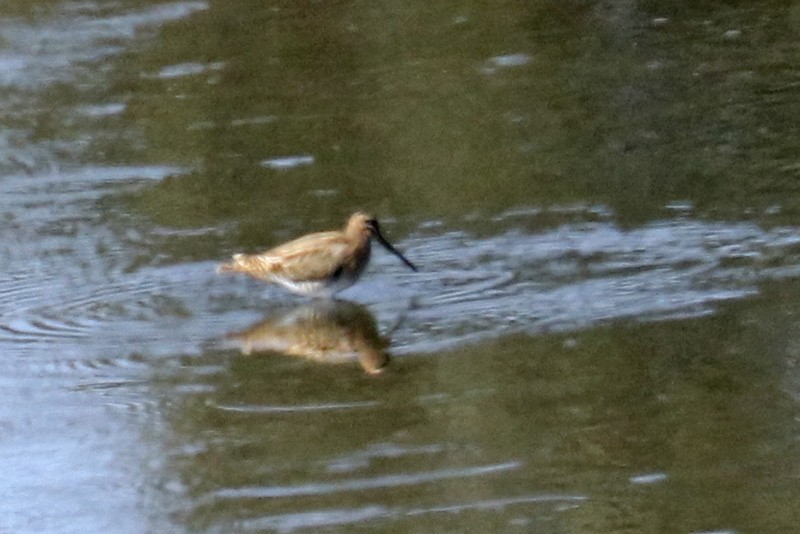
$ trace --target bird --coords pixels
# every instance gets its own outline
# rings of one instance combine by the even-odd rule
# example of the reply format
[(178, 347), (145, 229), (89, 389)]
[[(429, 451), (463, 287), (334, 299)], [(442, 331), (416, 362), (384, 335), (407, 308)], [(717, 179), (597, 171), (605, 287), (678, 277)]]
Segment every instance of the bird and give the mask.
[(242, 273), (263, 281), (281, 286), (293, 293), (313, 298), (330, 298), (338, 292), (351, 286), (359, 279), (369, 261), (371, 253), (371, 242), (373, 238), (412, 270), (416, 272), (418, 268), (385, 239), (381, 232), (378, 221), (371, 215), (361, 212), (357, 212), (350, 216), (342, 230), (313, 233), (298, 238), (260, 253), (252, 254), (239, 253), (232, 256), (231, 260), (220, 265), (217, 270), (221, 273)]

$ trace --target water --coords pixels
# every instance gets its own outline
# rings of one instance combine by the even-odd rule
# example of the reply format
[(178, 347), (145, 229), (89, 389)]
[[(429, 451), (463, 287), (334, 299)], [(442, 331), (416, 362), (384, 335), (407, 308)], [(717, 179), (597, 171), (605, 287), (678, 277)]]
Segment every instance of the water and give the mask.
[[(378, 529), (392, 531), (784, 532), (797, 525), (798, 452), (800, 240), (795, 152), (797, 141), (796, 9), (765, 3), (736, 7), (639, 6), (625, 3), (503, 5), (412, 4), (400, 7), (327, 4), (264, 6), (258, 2), (7, 2), (0, 10), (0, 389), (0, 532), (223, 532)], [(368, 273), (336, 303), (309, 303), (248, 279), (216, 276), (215, 265), (235, 251), (260, 249), (306, 232), (337, 227), (357, 208), (378, 214), (386, 234), (421, 270), (416, 274), (377, 247)]]

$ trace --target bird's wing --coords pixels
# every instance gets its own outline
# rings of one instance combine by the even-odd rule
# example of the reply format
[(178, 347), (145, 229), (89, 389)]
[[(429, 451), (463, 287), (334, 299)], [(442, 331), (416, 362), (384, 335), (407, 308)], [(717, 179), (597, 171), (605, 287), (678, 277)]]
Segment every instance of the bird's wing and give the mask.
[(345, 262), (348, 255), (352, 252), (352, 247), (340, 232), (322, 232), (305, 236), (276, 247), (258, 255), (263, 260), (273, 265), (271, 272), (276, 275), (284, 275), (295, 279), (310, 280), (317, 280), (327, 278), (340, 266)]

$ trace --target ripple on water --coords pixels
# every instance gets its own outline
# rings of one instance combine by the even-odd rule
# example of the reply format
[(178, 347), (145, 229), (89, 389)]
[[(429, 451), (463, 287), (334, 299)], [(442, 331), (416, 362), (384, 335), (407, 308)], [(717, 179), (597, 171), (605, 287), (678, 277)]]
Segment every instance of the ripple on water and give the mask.
[(14, 24), (4, 27), (5, 66), (9, 68), (0, 73), (0, 85), (20, 89), (31, 89), (59, 82), (65, 83), (74, 82), (75, 78), (88, 75), (87, 71), (98, 77), (107, 75), (104, 69), (92, 68), (100, 61), (121, 51), (119, 39), (129, 39), (139, 29), (182, 18), (195, 11), (208, 8), (206, 2), (169, 2), (139, 11), (131, 11), (113, 16), (88, 16), (104, 9), (92, 2), (65, 3), (54, 17), (38, 17), (36, 23), (26, 24), (23, 19), (16, 20)]
[(326, 471), (330, 473), (342, 473), (353, 472), (367, 467), (377, 459), (393, 459), (411, 456), (424, 455), (438, 455), (446, 450), (445, 446), (438, 444), (433, 444), (417, 446), (403, 446), (392, 443), (379, 443), (368, 446), (365, 450), (361, 450), (326, 461)]
[(362, 525), (369, 521), (384, 520), (399, 520), (428, 514), (457, 513), (472, 510), (489, 510), (500, 511), (509, 507), (534, 504), (563, 506), (576, 506), (588, 500), (588, 496), (563, 494), (529, 494), (520, 496), (472, 501), (413, 508), (389, 507), (377, 505), (354, 508), (323, 509), (293, 513), (272, 515), (244, 520), (237, 522), (245, 531), (267, 530), (290, 531), (301, 529), (321, 528), (355, 524)]
[[(456, 344), (509, 333), (576, 329), (617, 319), (652, 320), (697, 316), (713, 312), (718, 303), (754, 295), (763, 280), (798, 275), (800, 262), (797, 246), (800, 230), (792, 228), (763, 229), (754, 224), (697, 221), (686, 218), (655, 222), (637, 229), (621, 229), (609, 221), (569, 224), (536, 234), (514, 230), (488, 237), (475, 237), (460, 231), (414, 239), (405, 245), (406, 253), (420, 265), (422, 273), (408, 279), (409, 293), (415, 294), (403, 326), (394, 337), (395, 352), (425, 352)], [(378, 300), (373, 304), (379, 316), (390, 308)]]
[(376, 408), (381, 404), (376, 401), (358, 401), (354, 402), (324, 403), (289, 405), (255, 405), (251, 404), (231, 405), (218, 404), (214, 406), (219, 410), (228, 412), (258, 414), (297, 414), (313, 412), (331, 412), (335, 411)]
[(250, 499), (277, 498), (331, 494), (335, 493), (389, 488), (403, 486), (413, 486), (447, 480), (487, 476), (518, 469), (523, 465), (519, 462), (514, 461), (503, 463), (441, 469), (414, 473), (397, 473), (369, 478), (347, 479), (330, 482), (312, 482), (298, 485), (238, 487), (215, 490), (200, 501), (205, 504), (211, 501)]
[[(462, 231), (446, 232), (439, 226), (426, 230), (432, 234), (398, 244), (421, 267), (418, 273), (407, 272), (392, 256), (376, 252), (372, 265), (361, 282), (341, 295), (366, 304), (383, 331), (391, 330), (391, 353), (428, 352), (508, 333), (579, 329), (617, 319), (650, 320), (698, 316), (712, 312), (719, 303), (755, 294), (761, 281), (800, 274), (800, 230), (785, 227), (766, 230), (749, 223), (708, 222), (683, 218), (657, 222), (635, 229), (621, 229), (593, 211), (590, 222), (575, 222), (531, 233), (515, 229), (480, 237)], [(121, 347), (133, 347), (146, 354), (196, 353), (228, 332), (247, 325), (265, 309), (290, 299), (284, 292), (247, 279), (217, 277), (213, 261), (127, 269), (131, 252), (122, 247), (110, 247), (111, 256), (55, 267), (52, 262), (65, 260), (56, 256), (30, 270), (14, 272), (0, 282), (0, 343), (53, 344), (75, 348), (90, 359)], [(511, 214), (496, 223), (524, 220), (524, 214)]]
[[(99, 388), (118, 380), (134, 379), (147, 369), (146, 359), (135, 355), (159, 347), (173, 351), (181, 322), (190, 314), (170, 294), (178, 284), (176, 279), (183, 276), (170, 269), (126, 273), (122, 271), (107, 273), (93, 284), (77, 284), (72, 281), (80, 274), (74, 273), (51, 275), (40, 281), (39, 273), (31, 273), (26, 277), (18, 274), (0, 282), (0, 346), (13, 347), (18, 355), (27, 355), (17, 363), (26, 367), (33, 375), (90, 376), (96, 379), (93, 383)], [(205, 340), (207, 331), (202, 335), (196, 332), (192, 344)]]

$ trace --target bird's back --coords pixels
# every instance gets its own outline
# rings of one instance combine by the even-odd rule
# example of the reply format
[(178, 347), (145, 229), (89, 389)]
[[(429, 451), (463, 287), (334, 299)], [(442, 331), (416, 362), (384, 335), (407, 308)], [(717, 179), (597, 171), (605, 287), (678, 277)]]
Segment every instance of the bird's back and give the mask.
[(220, 272), (239, 272), (261, 279), (275, 282), (290, 281), (313, 281), (324, 280), (337, 275), (337, 271), (360, 271), (369, 254), (369, 242), (361, 243), (354, 243), (338, 230), (307, 235), (260, 253), (252, 254), (235, 254), (231, 261), (220, 266)]

